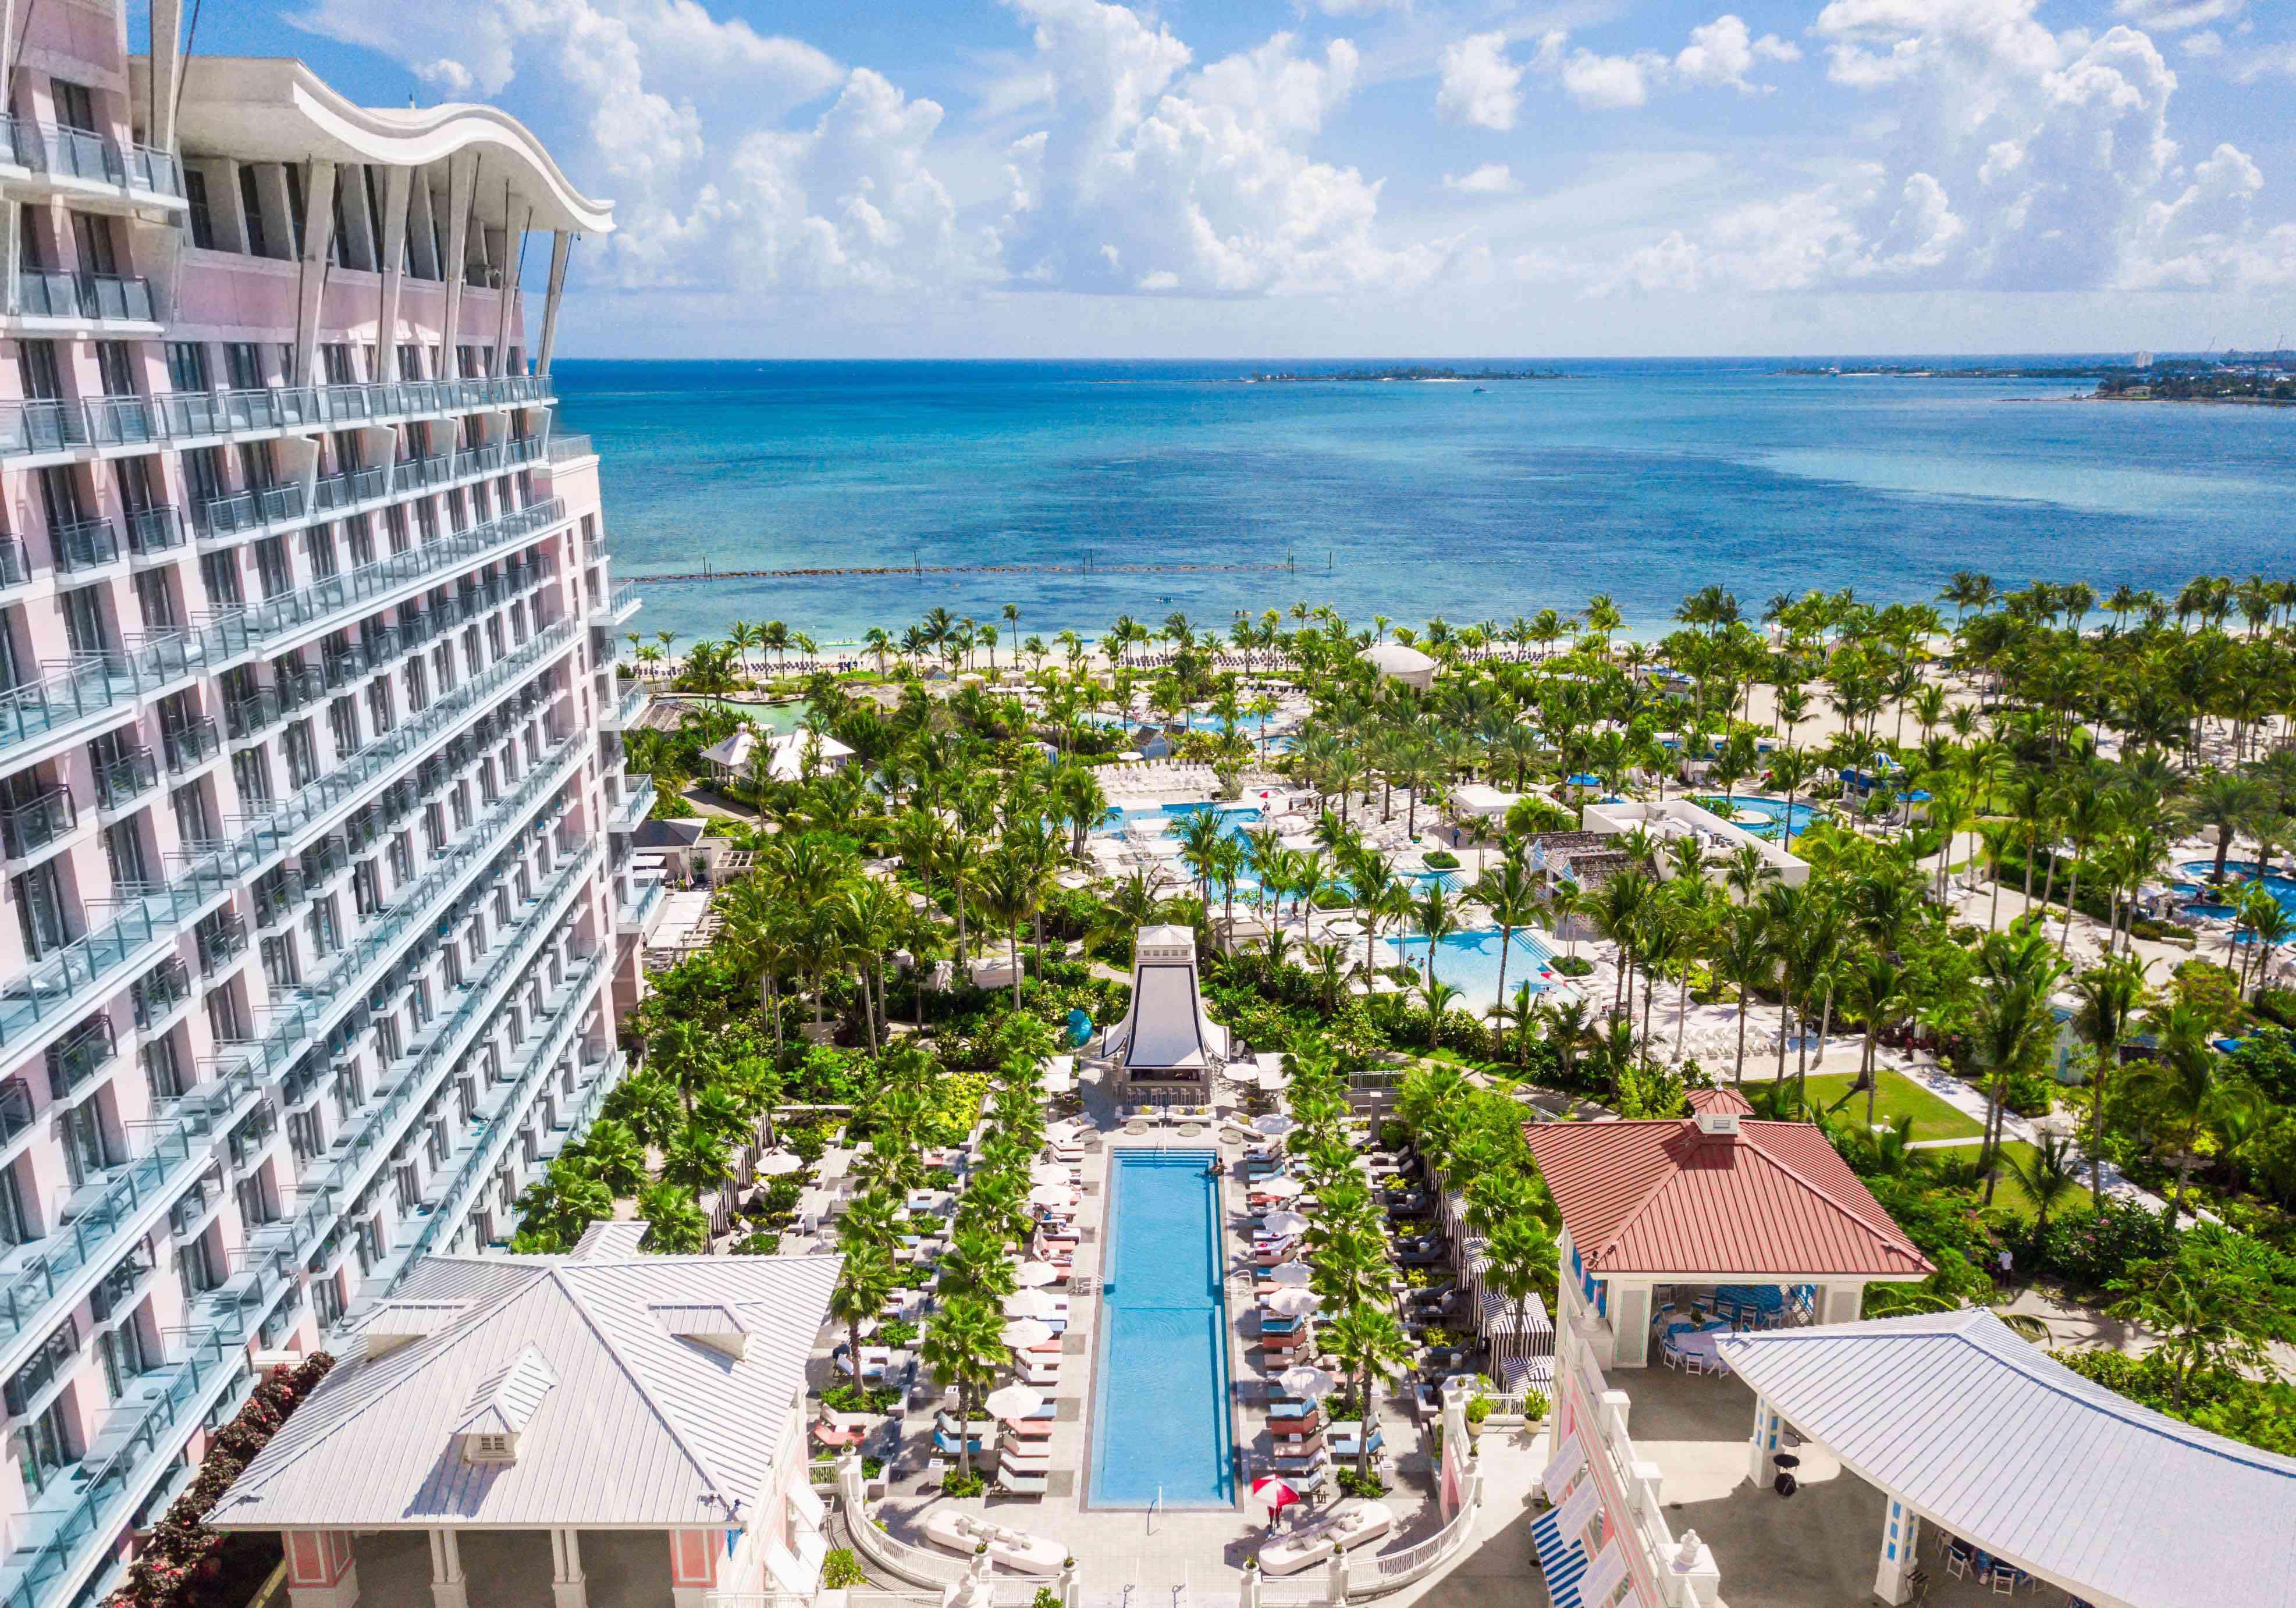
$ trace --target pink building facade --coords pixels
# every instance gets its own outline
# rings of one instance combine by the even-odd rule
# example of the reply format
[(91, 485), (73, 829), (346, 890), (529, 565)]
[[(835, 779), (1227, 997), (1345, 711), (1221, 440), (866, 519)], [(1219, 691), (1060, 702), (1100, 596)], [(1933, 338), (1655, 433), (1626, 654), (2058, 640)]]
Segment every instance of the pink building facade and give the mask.
[(570, 246), (612, 226), (518, 124), (485, 107), (374, 112), (345, 101), (295, 62), (179, 57), (175, 0), (153, 4), (152, 50), (132, 54), (124, 0), (0, 2), (14, 118), (0, 147), (0, 225), (12, 272), (0, 301), (0, 1379), (12, 1453), (0, 1482), (5, 1608), (78, 1601), (107, 1585), (252, 1383), (263, 1353), (309, 1350), (382, 1298), (415, 1259), (506, 1241), (517, 1194), (584, 1125), (619, 1072), (614, 1019), (639, 993), (638, 950), (660, 890), (631, 874), (630, 837), (652, 796), (624, 775), (611, 642), (636, 602), (611, 583), (594, 454), (553, 431), (552, 344)]

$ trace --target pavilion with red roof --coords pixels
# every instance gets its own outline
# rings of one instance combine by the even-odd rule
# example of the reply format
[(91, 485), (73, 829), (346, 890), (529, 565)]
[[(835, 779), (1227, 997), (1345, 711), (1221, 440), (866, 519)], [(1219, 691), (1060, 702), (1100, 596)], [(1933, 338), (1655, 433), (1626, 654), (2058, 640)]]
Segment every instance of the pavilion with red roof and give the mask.
[(1817, 1323), (1857, 1320), (1867, 1283), (1919, 1281), (1935, 1271), (1812, 1123), (1753, 1120), (1750, 1104), (1731, 1090), (1693, 1091), (1691, 1117), (1669, 1120), (1537, 1123), (1526, 1128), (1526, 1140), (1562, 1217), (1560, 1334), (1586, 1345), (1597, 1366), (1644, 1367), (1651, 1358), (1654, 1288), (1754, 1288), (1812, 1292), (1802, 1311)]

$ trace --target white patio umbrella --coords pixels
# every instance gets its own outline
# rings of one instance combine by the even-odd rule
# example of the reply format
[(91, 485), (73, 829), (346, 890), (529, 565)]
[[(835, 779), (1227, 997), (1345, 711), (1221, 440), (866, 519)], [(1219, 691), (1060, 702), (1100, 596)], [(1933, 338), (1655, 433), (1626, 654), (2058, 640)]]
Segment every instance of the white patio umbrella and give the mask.
[(801, 1158), (792, 1153), (783, 1152), (774, 1152), (762, 1156), (757, 1163), (755, 1170), (759, 1177), (775, 1177), (784, 1176), (802, 1170), (806, 1164)]
[(1064, 1185), (1046, 1184), (1033, 1188), (1028, 1198), (1031, 1204), (1048, 1208), (1063, 1209), (1072, 1208), (1076, 1202), (1077, 1197), (1071, 1188)]
[(1302, 1193), (1304, 1186), (1299, 1179), (1286, 1176), (1271, 1178), (1253, 1185), (1253, 1193), (1277, 1199), (1291, 1199)]
[(1308, 1219), (1300, 1213), (1290, 1211), (1271, 1212), (1265, 1220), (1265, 1227), (1270, 1235), (1278, 1237), (1286, 1237), (1302, 1233), (1308, 1227)]
[(1018, 1283), (1024, 1288), (1041, 1288), (1057, 1282), (1061, 1276), (1060, 1271), (1050, 1263), (1038, 1260), (1029, 1260), (1021, 1264), (1017, 1271)]
[(1261, 1304), (1268, 1310), (1279, 1316), (1298, 1317), (1311, 1315), (1320, 1308), (1322, 1298), (1311, 1291), (1302, 1288), (1282, 1288), (1262, 1300)]
[(1298, 1126), (1293, 1119), (1283, 1113), (1267, 1113), (1255, 1119), (1252, 1125), (1255, 1130), (1265, 1136), (1282, 1137), (1291, 1133)]
[(1333, 1376), (1322, 1368), (1304, 1365), (1285, 1370), (1278, 1378), (1278, 1384), (1289, 1394), (1310, 1400), (1319, 1399), (1332, 1391), (1335, 1382)]
[(1023, 1288), (1006, 1299), (1003, 1305), (1004, 1316), (1013, 1318), (1046, 1318), (1053, 1316), (1062, 1309), (1060, 1300), (1041, 1289)]
[(1004, 1343), (1017, 1350), (1029, 1350), (1042, 1344), (1052, 1337), (1053, 1330), (1038, 1318), (1022, 1317), (1009, 1321), (1003, 1327), (1000, 1337)]
[(1045, 1399), (1040, 1392), (1024, 1384), (1014, 1382), (988, 1394), (983, 1404), (989, 1415), (1001, 1419), (1025, 1418), (1042, 1408)]
[(1272, 1283), (1283, 1288), (1305, 1288), (1312, 1280), (1312, 1269), (1305, 1263), (1292, 1261), (1280, 1264), (1268, 1271), (1267, 1276)]
[(1065, 1190), (1070, 1186), (1069, 1168), (1056, 1163), (1040, 1163), (1031, 1169), (1030, 1177), (1033, 1185), (1060, 1185)]

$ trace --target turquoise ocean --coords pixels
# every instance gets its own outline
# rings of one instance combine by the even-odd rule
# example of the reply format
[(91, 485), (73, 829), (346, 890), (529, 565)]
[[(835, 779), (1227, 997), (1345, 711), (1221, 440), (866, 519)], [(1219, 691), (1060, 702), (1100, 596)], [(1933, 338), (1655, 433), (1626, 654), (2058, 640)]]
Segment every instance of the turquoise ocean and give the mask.
[[(1719, 582), (1756, 611), (1776, 592), (1849, 587), (1876, 601), (1931, 598), (1954, 570), (1981, 570), (2006, 587), (2038, 578), (2171, 588), (2196, 571), (2296, 573), (2296, 409), (2078, 401), (2086, 381), (1785, 375), (1806, 361), (1503, 361), (1488, 366), (1562, 371), (1569, 378), (1482, 382), (1242, 382), (1269, 365), (1243, 363), (562, 362), (556, 365), (562, 431), (589, 433), (601, 453), (606, 521), (620, 576), (698, 570), (895, 570), (650, 587), (635, 628), (710, 636), (734, 619), (778, 619), (825, 643), (906, 625), (936, 606), (994, 623), (1017, 603), (1022, 635), (1100, 631), (1123, 612), (1155, 624), (1175, 611), (1223, 629), (1237, 611), (1329, 603), (1355, 623), (1501, 620), (1610, 593), (1633, 627), (1658, 629), (1686, 590)], [(932, 573), (933, 566), (1015, 566), (1005, 573)]]

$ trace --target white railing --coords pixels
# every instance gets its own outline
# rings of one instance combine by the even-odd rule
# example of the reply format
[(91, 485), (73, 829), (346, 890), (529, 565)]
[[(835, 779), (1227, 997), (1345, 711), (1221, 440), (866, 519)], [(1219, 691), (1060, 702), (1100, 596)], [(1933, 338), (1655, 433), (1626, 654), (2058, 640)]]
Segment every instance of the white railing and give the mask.
[(1346, 1594), (1350, 1600), (1381, 1595), (1400, 1589), (1436, 1571), (1460, 1552), (1473, 1531), (1480, 1504), (1466, 1503), (1432, 1538), (1398, 1551), (1379, 1555), (1369, 1559), (1349, 1559), (1346, 1567)]
[(839, 1466), (839, 1514), (857, 1551), (868, 1562), (913, 1585), (938, 1588), (956, 1583), (966, 1572), (967, 1562), (948, 1554), (931, 1550), (900, 1540), (879, 1526), (866, 1510), (865, 1477), (859, 1458), (849, 1456)]

